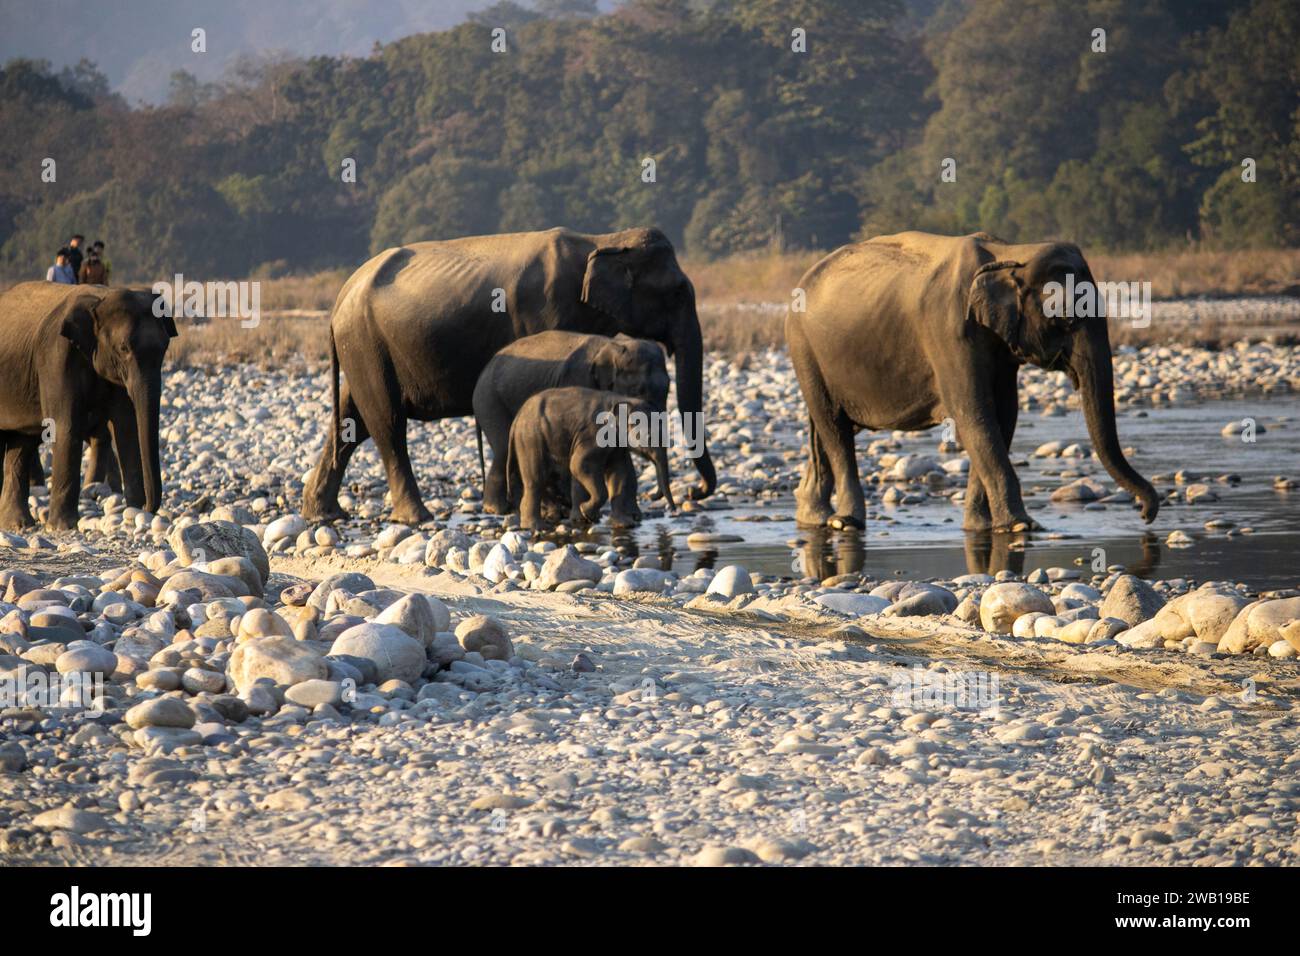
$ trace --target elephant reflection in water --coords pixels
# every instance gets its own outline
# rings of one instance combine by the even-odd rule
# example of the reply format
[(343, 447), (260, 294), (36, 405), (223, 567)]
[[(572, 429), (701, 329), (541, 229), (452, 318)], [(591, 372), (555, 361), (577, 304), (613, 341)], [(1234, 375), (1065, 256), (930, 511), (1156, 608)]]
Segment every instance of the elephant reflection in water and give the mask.
[[(863, 534), (850, 531), (838, 532), (823, 528), (805, 529), (806, 541), (796, 552), (792, 566), (796, 576), (821, 580), (841, 574), (860, 574), (866, 566), (867, 552)], [(1023, 573), (1024, 557), (1023, 544), (1029, 540), (1025, 534), (966, 534), (964, 544), (967, 574), (992, 573), (1007, 570), (1019, 575)]]

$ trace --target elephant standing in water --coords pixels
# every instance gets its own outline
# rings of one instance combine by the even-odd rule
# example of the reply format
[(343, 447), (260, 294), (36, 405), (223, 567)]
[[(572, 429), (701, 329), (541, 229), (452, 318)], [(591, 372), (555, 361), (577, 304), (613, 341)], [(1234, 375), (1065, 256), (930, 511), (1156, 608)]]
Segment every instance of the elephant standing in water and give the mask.
[(28, 281), (0, 294), (0, 440), (4, 445), (4, 474), (0, 502), (0, 525), (13, 528), (33, 524), (28, 507), (29, 463), (45, 432), (52, 431), (53, 454), (48, 525), (54, 529), (73, 529), (77, 523), (83, 441), (103, 435), (100, 426), (107, 423), (117, 452), (128, 503), (154, 513), (161, 504), (159, 421), (163, 359), (171, 337), (178, 333), (171, 317), (154, 315), (155, 295), (149, 291)]
[(1009, 244), (982, 233), (956, 238), (909, 231), (842, 247), (815, 264), (801, 280), (807, 308), (786, 317), (786, 338), (810, 418), (810, 454), (796, 496), (796, 519), (803, 525), (863, 528), (866, 508), (856, 463), (854, 437), (861, 428), (914, 430), (934, 426), (950, 416), (971, 459), (964, 527), (972, 531), (1022, 531), (1038, 527), (1027, 514), (1009, 452), (1018, 416), (1017, 375), (1023, 363), (1066, 372), (1079, 394), (1096, 454), (1112, 477), (1139, 500), (1144, 521), (1153, 521), (1160, 503), (1155, 490), (1126, 462), (1116, 433), (1111, 358), (1106, 317), (1049, 316), (1044, 310), (1044, 285), (1074, 276), (1075, 288), (1094, 281), (1080, 250), (1071, 243)]
[[(419, 523), (432, 518), (421, 499), (407, 450), (405, 422), (470, 415), (476, 380), (494, 354), (514, 340), (551, 329), (614, 335), (619, 333), (660, 342), (675, 359), (678, 405), (683, 415), (700, 413), (703, 401), (703, 349), (693, 287), (677, 263), (672, 245), (657, 229), (634, 229), (606, 235), (586, 235), (559, 229), (418, 243), (387, 250), (369, 261), (349, 278), (336, 299), (331, 318), (332, 424), (319, 461), (307, 479), (302, 513), (317, 520), (344, 517), (337, 498), (347, 464), (358, 443), (372, 437), (385, 463), (395, 522)], [(716, 473), (701, 436), (697, 468), (703, 480), (691, 491), (696, 498), (709, 495), (716, 487)], [(343, 434), (343, 421), (351, 421), (351, 435)], [(347, 377), (340, 391), (339, 370)]]

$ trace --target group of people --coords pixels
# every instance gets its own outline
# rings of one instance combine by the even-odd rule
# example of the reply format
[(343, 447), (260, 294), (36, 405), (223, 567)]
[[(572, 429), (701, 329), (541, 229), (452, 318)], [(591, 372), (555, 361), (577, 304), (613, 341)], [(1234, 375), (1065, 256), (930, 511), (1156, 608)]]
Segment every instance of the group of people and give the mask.
[(111, 265), (104, 253), (105, 245), (101, 239), (96, 241), (84, 252), (84, 236), (77, 234), (72, 236), (68, 244), (58, 250), (54, 264), (47, 270), (46, 281), (64, 284), (84, 284), (109, 285), (111, 276)]

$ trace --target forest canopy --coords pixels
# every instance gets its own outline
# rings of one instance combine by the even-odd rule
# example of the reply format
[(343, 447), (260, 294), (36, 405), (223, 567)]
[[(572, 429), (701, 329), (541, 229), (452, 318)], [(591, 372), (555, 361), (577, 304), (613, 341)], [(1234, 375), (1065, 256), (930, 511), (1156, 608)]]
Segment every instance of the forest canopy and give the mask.
[(56, 71), (41, 61), (12, 60), (0, 72), (0, 271), (10, 277), (38, 277), (73, 231), (108, 240), (116, 277), (140, 279), (182, 272), (210, 277), (276, 274), (355, 266), (375, 251), (407, 241), (565, 225), (586, 232), (656, 224), (693, 257), (713, 257), (760, 248), (828, 248), (866, 235), (915, 228), (958, 234), (983, 229), (1018, 241), (1060, 236), (1105, 251), (1152, 250), (1195, 242), (1216, 249), (1300, 245), (1300, 4), (1289, 0), (633, 0), (602, 14), (592, 0), (505, 1), (449, 30), (405, 37), (362, 58), (246, 59), (220, 84), (176, 73), (163, 105), (128, 105), (92, 63)]

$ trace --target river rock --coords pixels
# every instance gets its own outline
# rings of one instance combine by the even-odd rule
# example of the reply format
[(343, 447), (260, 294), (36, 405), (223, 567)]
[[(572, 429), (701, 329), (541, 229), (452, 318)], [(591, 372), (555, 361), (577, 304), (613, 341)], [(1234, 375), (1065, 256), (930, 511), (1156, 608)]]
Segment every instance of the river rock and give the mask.
[(439, 630), (449, 626), (449, 614), (447, 624), (440, 628), (429, 599), (420, 594), (407, 594), (389, 606), (374, 619), (375, 623), (396, 626), (421, 643), (426, 649), (430, 646)]
[(329, 576), (320, 582), (312, 592), (306, 603), (320, 611), (325, 613), (330, 594), (336, 589), (342, 589), (354, 595), (375, 588), (373, 581), (367, 575), (357, 572), (344, 572)]
[(1146, 582), (1134, 575), (1122, 574), (1113, 582), (1099, 610), (1100, 618), (1111, 617), (1126, 621), (1131, 627), (1154, 617), (1165, 604), (1165, 599)]
[(992, 633), (1011, 633), (1016, 620), (1022, 615), (1034, 612), (1052, 615), (1055, 609), (1049, 597), (1044, 593), (1031, 585), (1015, 582), (1000, 582), (992, 585), (985, 590), (980, 600), (980, 621), (984, 629)]
[(196, 718), (194, 713), (181, 699), (164, 696), (138, 704), (126, 711), (124, 718), (129, 727), (137, 730), (146, 727), (160, 727), (187, 728), (193, 727)]
[(378, 684), (395, 679), (412, 683), (419, 679), (426, 665), (425, 646), (399, 627), (388, 624), (367, 622), (350, 628), (338, 636), (329, 652), (331, 656), (346, 655), (364, 658), (374, 662)]
[(227, 671), (241, 696), (260, 678), (268, 678), (277, 685), (290, 686), (310, 679), (327, 677), (328, 668), (322, 655), (311, 646), (282, 635), (248, 639), (238, 644), (230, 656)]
[(1300, 597), (1269, 600), (1259, 600), (1248, 605), (1239, 612), (1218, 643), (1218, 650), (1223, 653), (1237, 654), (1251, 652), (1261, 645), (1267, 646), (1296, 634), (1294, 627), (1283, 633), (1283, 628), (1293, 621), (1300, 620)]
[(742, 567), (738, 565), (728, 565), (717, 572), (709, 583), (706, 593), (720, 596), (727, 599), (731, 599), (743, 594), (751, 594), (755, 591), (750, 574)]
[(462, 648), (468, 652), (476, 651), (488, 660), (508, 660), (514, 656), (514, 649), (504, 625), (497, 618), (486, 615), (475, 615), (460, 622), (454, 633)]
[(319, 679), (313, 679), (290, 686), (285, 692), (285, 699), (291, 703), (312, 709), (321, 704), (336, 706), (342, 702), (343, 684), (338, 681)]
[(199, 562), (209, 562), (226, 557), (241, 557), (247, 559), (259, 574), (263, 589), (270, 576), (269, 561), (265, 550), (255, 534), (249, 529), (230, 521), (217, 520), (200, 522), (182, 527), (174, 527), (168, 536), (168, 542), (179, 559), (188, 564)]
[(309, 528), (306, 520), (300, 515), (291, 513), (271, 521), (266, 527), (263, 533), (262, 544), (266, 547), (270, 548), (282, 539), (294, 539)]
[(543, 563), (537, 581), (537, 588), (545, 590), (552, 590), (565, 583), (573, 581), (584, 581), (599, 582), (602, 577), (602, 569), (596, 562), (583, 558), (571, 544), (550, 552)]
[(237, 638), (240, 642), (262, 637), (277, 636), (294, 637), (292, 626), (277, 614), (264, 608), (252, 608), (240, 617)]
[(114, 673), (117, 667), (117, 658), (114, 652), (95, 644), (81, 643), (80, 646), (70, 647), (56, 659), (55, 665), (57, 672), (64, 675), (77, 674), (95, 675), (107, 677)]
[(509, 577), (517, 577), (520, 571), (518, 563), (510, 550), (504, 544), (498, 543), (490, 548), (484, 558), (481, 569), (482, 575), (489, 581), (495, 584)]

